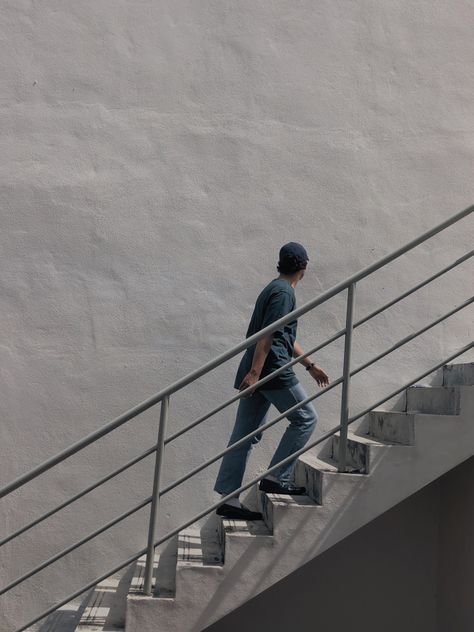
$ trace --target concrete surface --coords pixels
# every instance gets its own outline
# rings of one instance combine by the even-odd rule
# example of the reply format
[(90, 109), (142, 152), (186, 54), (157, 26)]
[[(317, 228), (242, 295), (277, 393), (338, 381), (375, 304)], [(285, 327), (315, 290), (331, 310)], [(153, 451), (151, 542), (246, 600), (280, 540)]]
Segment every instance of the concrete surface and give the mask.
[(473, 527), (474, 457), (471, 457), (363, 527), (286, 578), (208, 628), (205, 632), (236, 632), (266, 628), (278, 632), (296, 629), (300, 632), (312, 632), (317, 629), (329, 628), (337, 632), (349, 629), (355, 632), (378, 632), (382, 626), (385, 632), (471, 632), (474, 613), (472, 600), (473, 570), (473, 548), (471, 544)]
[[(277, 250), (288, 240), (302, 241), (308, 250), (311, 265), (297, 292), (298, 305), (473, 202), (473, 7), (469, 0), (407, 2), (276, 2), (84, 0), (70, 5), (56, 0), (3, 0), (1, 5), (0, 148), (1, 381), (0, 480), (9, 481), (244, 338), (254, 301), (261, 288), (276, 275)], [(158, 411), (154, 409), (1, 502), (2, 535), (6, 535), (147, 448), (155, 440)], [(0, 599), (0, 628), (9, 631), (145, 546), (147, 510), (143, 511)], [(0, 576), (3, 585), (151, 493), (150, 459), (3, 548)], [(457, 315), (354, 379), (351, 406), (360, 410), (472, 339), (472, 312)], [(356, 331), (353, 356), (356, 366), (465, 299), (473, 265), (466, 264)], [(367, 313), (472, 248), (472, 224), (463, 222), (357, 287), (356, 317)], [(169, 482), (226, 445), (236, 411), (233, 406), (168, 450), (166, 478)], [(231, 386), (239, 357), (171, 400), (171, 424), (175, 430), (234, 393)], [(212, 490), (217, 465), (165, 499), (159, 530), (165, 531), (214, 501)], [(345, 304), (341, 296), (299, 322), (298, 337), (304, 348), (316, 344), (343, 327)], [(269, 462), (282, 430), (274, 427), (249, 460), (249, 477)], [(320, 433), (338, 423), (339, 404), (336, 392), (319, 402)], [(319, 353), (316, 359), (333, 379), (341, 375), (341, 343)], [(308, 392), (317, 387), (302, 369), (297, 373)]]
[[(458, 414), (415, 413), (415, 445), (387, 445), (361, 438), (371, 453), (367, 474), (341, 474), (330, 468), (321, 471), (321, 465), (313, 461), (310, 455), (300, 457), (296, 477), (297, 483), (307, 486), (308, 496), (282, 496), (260, 493), (258, 499), (265, 523), (272, 533), (247, 534), (247, 539), (226, 530), (223, 537), (225, 553), (224, 566), (207, 564), (201, 555), (199, 543), (195, 545), (196, 558), (177, 565), (175, 600), (128, 594), (125, 632), (199, 632), (289, 575), (312, 559), (320, 555), (383, 513), (471, 456), (474, 450), (474, 385), (446, 386), (447, 391), (461, 406)], [(322, 479), (322, 491), (314, 486), (316, 470)], [(430, 616), (436, 616), (431, 607)]]

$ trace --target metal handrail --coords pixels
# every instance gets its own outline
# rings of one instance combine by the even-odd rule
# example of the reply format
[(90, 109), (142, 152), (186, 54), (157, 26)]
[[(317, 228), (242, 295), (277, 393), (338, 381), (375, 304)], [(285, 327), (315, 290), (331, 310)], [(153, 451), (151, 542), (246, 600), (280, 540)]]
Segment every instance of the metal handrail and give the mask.
[(50, 565), (89, 541), (98, 535), (111, 528), (124, 519), (137, 512), (151, 502), (152, 498), (151, 496), (143, 501), (142, 500), (139, 504), (123, 513), (81, 539), (75, 543), (67, 547), (61, 551), (11, 582), (0, 590), (0, 596), (16, 586), (39, 572)]
[[(158, 444), (156, 444), (144, 452), (97, 481), (60, 504), (16, 531), (0, 540), (0, 547), (38, 524), (80, 498), (139, 462), (156, 451)], [(353, 324), (354, 329), (358, 327), (400, 301), (470, 258), (474, 255), (473, 249), (447, 266), (390, 301), (360, 319)], [(252, 390), (253, 386), (244, 390), (195, 420), (187, 426), (171, 435), (164, 440), (165, 445), (169, 443), (233, 403)], [(304, 358), (320, 350), (344, 335), (345, 327), (325, 341), (315, 346), (260, 380), (257, 385), (261, 385), (287, 368), (299, 362)]]
[[(320, 397), (343, 382), (343, 376), (341, 376), (319, 391), (315, 394), (307, 397), (283, 412), (272, 420), (261, 425), (255, 430), (251, 432), (244, 437), (233, 443), (211, 458), (188, 473), (162, 489), (160, 496), (170, 491), (222, 457), (229, 452), (243, 444), (253, 437), (263, 432), (277, 423), (291, 413), (310, 402)], [(359, 367), (350, 371), (350, 377), (352, 377), (403, 345), (420, 335), (441, 322), (450, 316), (474, 302), (474, 296), (466, 301), (417, 331), (404, 338)]]
[[(38, 565), (0, 590), (1, 595), (45, 568), (62, 557), (89, 541), (98, 535), (144, 507), (156, 498), (160, 498), (231, 451), (243, 444), (253, 437), (263, 432), (277, 423), (291, 413), (307, 403), (320, 397), (340, 384), (343, 380), (343, 375), (325, 388), (297, 403), (270, 421), (264, 424), (244, 437), (228, 446), (223, 450), (189, 472), (162, 489), (156, 494), (158, 486), (155, 485), (154, 493), (133, 508), (121, 514), (106, 524), (92, 532), (64, 550)], [(350, 378), (413, 339), (474, 302), (474, 296), (464, 302), (408, 336), (400, 340), (370, 360), (350, 372)], [(162, 435), (157, 444), (164, 446)], [(160, 423), (160, 432), (164, 433), (165, 427)]]
[(139, 462), (157, 450), (157, 444), (154, 445), (143, 453), (132, 459), (122, 466), (76, 494), (26, 525), (9, 535), (0, 540), (0, 546), (2, 546), (16, 537), (25, 532), (72, 503), (98, 487), (102, 484), (113, 478), (130, 467)]
[[(232, 497), (246, 490), (277, 469), (306, 452), (333, 435), (340, 429), (341, 424), (334, 428), (273, 466), (260, 475), (223, 498), (167, 534), (153, 542), (154, 549), (158, 546), (192, 524), (209, 514)], [(68, 603), (112, 575), (116, 573), (135, 561), (147, 552), (148, 546), (108, 571), (69, 595), (15, 631), (16, 632), (23, 632), (42, 619)], [(366, 409), (347, 420), (349, 425), (372, 410), (376, 408), (444, 365), (474, 347), (474, 340), (466, 345), (414, 379), (408, 382)]]
[[(0, 540), (0, 547), (28, 530), (106, 482), (142, 460), (157, 450), (158, 444), (156, 444), (99, 480), (16, 531)], [(397, 297), (391, 300), (354, 323), (354, 329), (366, 322), (429, 283), (462, 263), (474, 255), (474, 249), (467, 253), (422, 282), (414, 286)], [(165, 445), (228, 406), (253, 388), (249, 387), (205, 414), (184, 428), (176, 432), (165, 439)], [(281, 371), (295, 364), (305, 357), (320, 350), (346, 333), (344, 328), (322, 343), (317, 345), (280, 368)], [(276, 371), (258, 382), (259, 385), (276, 375)]]
[[(457, 221), (474, 211), (474, 205), (453, 216), (397, 250), (362, 270), (274, 322), (221, 355), (146, 400), (12, 482), (0, 490), (0, 497), (4, 496), (111, 431), (160, 401), (162, 410), (160, 419), (158, 443), (147, 451), (66, 502), (0, 542), (5, 543), (48, 516), (150, 454), (156, 451), (156, 458), (153, 495), (134, 508), (116, 518), (14, 581), (0, 591), (2, 594), (78, 547), (151, 502), (150, 520), (145, 575), (145, 593), (150, 595), (153, 550), (158, 543), (154, 541), (156, 514), (160, 497), (256, 434), (260, 433), (307, 402), (320, 396), (342, 382), (343, 388), (341, 407), (341, 424), (315, 442), (306, 446), (301, 453), (316, 445), (341, 428), (341, 440), (339, 444), (339, 471), (345, 471), (345, 447), (348, 425), (360, 416), (349, 419), (348, 400), (350, 377), (428, 329), (471, 303), (474, 297), (412, 334), (403, 339), (381, 354), (351, 372), (350, 365), (351, 335), (354, 328), (472, 256), (474, 251), (469, 252), (439, 272), (357, 322), (352, 323), (353, 298), (357, 281), (367, 276)], [(160, 491), (160, 475), (164, 445), (275, 376), (313, 352), (345, 334), (344, 368), (343, 376), (323, 390), (299, 403), (271, 421), (232, 445), (172, 484)], [(165, 431), (169, 397), (173, 393), (232, 357), (237, 353), (273, 331), (324, 302), (344, 290), (348, 288), (346, 327), (331, 338), (271, 373), (187, 427), (165, 439)], [(182, 527), (188, 526), (233, 496), (299, 455), (299, 451), (273, 467), (252, 482), (233, 492), (203, 513)], [(47, 615), (49, 611), (37, 618), (35, 622)], [(90, 586), (81, 590), (80, 594)], [(471, 348), (472, 342), (466, 347)], [(175, 532), (164, 538), (171, 537)], [(67, 601), (56, 606), (53, 610)]]
[(474, 211), (474, 204), (455, 214), (428, 231), (372, 264), (362, 269), (344, 281), (337, 284), (317, 297), (312, 299), (244, 340), (199, 368), (191, 372), (116, 418), (59, 453), (0, 489), (0, 498), (23, 485), (62, 461), (120, 426), (162, 400), (166, 395), (170, 395), (212, 370), (262, 338), (273, 332), (281, 326), (306, 313), (392, 261), (430, 238)]
[[(244, 396), (253, 389), (262, 385), (283, 371), (299, 362), (306, 357), (324, 348), (345, 334), (346, 328), (344, 327), (334, 335), (283, 365), (272, 373), (259, 380), (256, 384), (240, 392), (189, 424), (189, 425), (177, 431), (165, 440), (165, 444), (169, 443), (188, 431), (222, 410), (239, 399)], [(470, 258), (474, 255), (474, 249), (473, 249), (455, 261), (425, 280), (406, 291), (396, 298), (391, 300), (357, 321), (353, 325), (353, 329), (358, 327), (411, 294)]]

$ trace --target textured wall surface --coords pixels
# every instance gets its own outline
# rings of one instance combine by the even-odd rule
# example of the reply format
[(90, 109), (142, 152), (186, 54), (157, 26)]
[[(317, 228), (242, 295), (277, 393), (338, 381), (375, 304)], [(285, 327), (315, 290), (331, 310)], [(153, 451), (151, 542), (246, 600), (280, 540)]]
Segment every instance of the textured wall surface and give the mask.
[[(287, 240), (301, 241), (308, 250), (311, 265), (296, 292), (298, 306), (473, 202), (474, 8), (470, 0), (402, 2), (320, 2), (95, 0), (66, 3), (55, 0), (1, 0), (0, 140), (1, 458), (1, 481), (11, 480), (243, 339), (255, 298), (264, 285), (275, 276), (278, 250)], [(151, 410), (0, 502), (2, 532), (9, 533), (149, 447), (155, 439), (158, 410)], [(0, 569), (3, 584), (147, 497), (151, 491), (152, 460), (148, 459), (2, 549)], [(145, 546), (147, 510), (143, 510), (0, 599), (0, 628), (8, 630)], [(473, 331), (472, 311), (454, 316), (353, 379), (351, 409), (359, 411), (466, 343)], [(355, 331), (353, 364), (360, 364), (468, 297), (473, 265), (465, 264)], [(472, 248), (472, 222), (463, 221), (357, 286), (355, 317), (361, 317)], [(235, 404), (169, 447), (165, 479), (169, 482), (225, 446), (235, 415)], [(239, 356), (171, 399), (170, 427), (177, 430), (235, 393), (231, 387)], [(159, 530), (179, 524), (212, 502), (216, 464), (164, 499)], [(306, 349), (344, 327), (344, 297), (339, 297), (298, 321), (298, 339)], [(272, 428), (250, 458), (248, 475), (262, 471), (278, 442), (282, 428)], [(339, 388), (317, 402), (320, 433), (338, 423)], [(343, 344), (339, 341), (321, 351), (316, 359), (333, 380), (341, 374)], [(308, 393), (319, 389), (303, 370), (296, 368)], [(387, 405), (402, 406), (400, 397)]]

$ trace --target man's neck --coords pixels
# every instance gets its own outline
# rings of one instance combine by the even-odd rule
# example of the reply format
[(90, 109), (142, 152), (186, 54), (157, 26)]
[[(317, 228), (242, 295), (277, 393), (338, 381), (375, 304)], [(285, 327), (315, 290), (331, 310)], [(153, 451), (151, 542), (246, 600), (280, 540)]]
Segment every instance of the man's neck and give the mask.
[(282, 279), (283, 279), (287, 281), (291, 284), (293, 288), (295, 288), (298, 282), (298, 278), (295, 277), (291, 275), (285, 275), (280, 273), (279, 277), (277, 278)]

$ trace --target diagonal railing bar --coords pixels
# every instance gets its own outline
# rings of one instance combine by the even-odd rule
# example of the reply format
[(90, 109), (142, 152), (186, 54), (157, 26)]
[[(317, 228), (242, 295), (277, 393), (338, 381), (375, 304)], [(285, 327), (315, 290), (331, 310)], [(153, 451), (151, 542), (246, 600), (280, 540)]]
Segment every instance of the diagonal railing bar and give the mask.
[[(261, 433), (285, 417), (290, 413), (322, 395), (342, 382), (342, 376), (325, 388), (313, 395), (306, 398), (282, 413), (274, 419), (261, 426), (241, 439), (231, 445), (204, 463), (198, 466), (188, 473), (163, 489), (158, 494), (159, 498), (204, 469), (232, 450), (244, 443), (257, 434)], [(153, 500), (152, 495), (135, 507), (117, 517), (111, 521), (32, 569), (0, 590), (1, 595), (45, 568), (74, 550), (145, 506)], [(460, 310), (474, 302), (474, 296), (431, 322), (419, 330), (400, 340), (377, 356), (350, 372), (351, 377), (400, 347)]]
[[(354, 323), (354, 327), (359, 326), (407, 297), (416, 291), (420, 289), (470, 258), (474, 255), (474, 249), (473, 249), (447, 266), (437, 272), (423, 281), (414, 286), (397, 297), (384, 304), (381, 308), (376, 309), (361, 319)], [(338, 337), (344, 333), (345, 329), (338, 333)]]
[[(299, 402), (282, 413), (272, 420), (261, 426), (236, 442), (232, 444), (204, 463), (198, 466), (161, 490), (157, 496), (161, 497), (213, 463), (229, 452), (246, 442), (255, 435), (263, 432), (308, 402), (318, 398), (341, 383), (344, 378), (340, 377), (325, 388)], [(142, 508), (152, 501), (153, 496), (149, 496), (137, 506), (122, 514), (105, 525), (41, 564), (0, 590), (0, 595), (22, 582), (101, 533)], [(400, 347), (460, 310), (474, 302), (474, 296), (410, 335), (402, 339), (364, 364), (349, 372), (351, 377), (355, 375), (377, 361)]]
[[(241, 391), (237, 394), (198, 418), (188, 425), (169, 436), (165, 441), (165, 445), (171, 442), (180, 436), (216, 414), (242, 397), (244, 397), (253, 389), (258, 388), (271, 379), (288, 368), (296, 364), (306, 357), (321, 350), (344, 335), (346, 330), (345, 327), (331, 337), (288, 362), (270, 374), (262, 378), (253, 385)], [(391, 300), (354, 323), (353, 329), (363, 324), (369, 320), (428, 284), (429, 283), (462, 263), (474, 255), (474, 249), (425, 280), (414, 286), (396, 298)]]
[(441, 322), (450, 316), (464, 308), (473, 302), (474, 302), (474, 297), (472, 297), (466, 301), (425, 326), (393, 344), (393, 345), (370, 360), (363, 364), (353, 371), (351, 371), (351, 377), (368, 367), (400, 347), (428, 330)]
[(23, 485), (62, 461), (120, 426), (162, 400), (165, 395), (169, 395), (177, 391), (223, 363), (265, 336), (275, 331), (280, 327), (306, 313), (360, 280), (369, 275), (468, 215), (474, 211), (474, 204), (457, 213), (396, 250), (370, 265), (360, 270), (348, 278), (257, 332), (202, 366), (186, 375), (141, 403), (101, 427), (0, 489), (0, 498)]
[(0, 596), (9, 590), (42, 570), (53, 563), (92, 539), (98, 535), (141, 509), (151, 502), (152, 496), (140, 502), (139, 504), (110, 521), (98, 529), (84, 537), (80, 540), (64, 549), (47, 560), (38, 565), (0, 590)]
[[(219, 412), (234, 402), (250, 393), (255, 387), (259, 387), (289, 367), (299, 362), (306, 357), (320, 350), (345, 334), (345, 327), (324, 342), (317, 345), (263, 378), (254, 385), (242, 390), (238, 394), (197, 419), (187, 426), (173, 434), (165, 440), (165, 445)], [(154, 446), (88, 487), (28, 524), (6, 537), (0, 540), (0, 547), (56, 513), (140, 461), (156, 451), (157, 443)], [(462, 263), (474, 255), (474, 249), (467, 253), (422, 282), (414, 286), (396, 298), (391, 300), (354, 323), (354, 329), (426, 285)]]
[[(324, 342), (317, 345), (263, 378), (254, 385), (242, 390), (238, 394), (197, 419), (187, 426), (173, 434), (165, 440), (165, 445), (219, 412), (242, 397), (250, 393), (255, 387), (259, 387), (289, 367), (299, 362), (306, 357), (320, 350), (345, 334), (345, 327)], [(33, 521), (6, 537), (0, 540), (0, 547), (38, 524), (80, 498), (145, 458), (156, 451), (157, 443), (154, 446), (104, 477)], [(426, 285), (462, 263), (474, 255), (474, 249), (467, 253), (422, 282), (414, 286), (396, 298), (391, 300), (354, 323), (354, 329)]]
[[(229, 452), (245, 443), (254, 436), (263, 432), (280, 421), (292, 412), (300, 408), (310, 402), (320, 397), (344, 381), (342, 376), (332, 382), (326, 387), (302, 400), (285, 411), (272, 420), (260, 426), (255, 430), (227, 447), (216, 455), (192, 470), (188, 473), (162, 489), (160, 493), (160, 497), (175, 488), (216, 461)], [(350, 378), (394, 351), (457, 312), (474, 302), (474, 297), (471, 298), (425, 326), (419, 330), (400, 340), (390, 347), (357, 368), (350, 371)]]
[[(252, 486), (268, 475), (335, 434), (341, 428), (340, 424), (303, 447), (239, 488), (235, 490), (192, 518), (162, 537), (154, 541), (154, 547), (158, 546), (192, 524), (209, 514), (235, 495), (239, 494)], [(14, 632), (22, 632), (59, 608), (68, 603), (88, 590), (135, 561), (147, 552), (147, 546), (125, 561), (76, 591), (18, 629)], [(368, 408), (349, 419), (348, 425), (392, 398), (447, 363), (474, 347), (474, 340), (415, 378), (397, 389)], [(346, 473), (339, 473), (343, 476), (353, 475)]]
[[(474, 250), (471, 251), (448, 266), (439, 271), (424, 281), (409, 289), (399, 296), (391, 300), (360, 319), (353, 324), (354, 329), (371, 319), (413, 293), (427, 284), (466, 260), (474, 255)], [(346, 330), (345, 327), (323, 342), (314, 347), (309, 351), (297, 358), (297, 360), (313, 353), (315, 353), (338, 339), (345, 334)], [(293, 361), (284, 366), (289, 366), (294, 363)]]
[(157, 450), (157, 444), (154, 445), (143, 453), (134, 458), (119, 468), (115, 470), (88, 487), (82, 490), (56, 507), (50, 510), (38, 518), (9, 535), (0, 540), (0, 547), (43, 521), (95, 489), (104, 483), (118, 475), (124, 471), (142, 460)]
[[(113, 420), (0, 489), (0, 498), (27, 482), (139, 414), (159, 401), (167, 401), (170, 395), (224, 362), (266, 335), (275, 331), (281, 326), (316, 307), (345, 289), (349, 290), (347, 309), (350, 305), (350, 290), (354, 288), (357, 282), (474, 211), (474, 205), (452, 216), (402, 247), (356, 273), (352, 276), (279, 319), (212, 360)], [(363, 323), (472, 256), (472, 250), (451, 264), (354, 324), (351, 319), (344, 329), (328, 340), (286, 364), (238, 394), (228, 402), (221, 404), (215, 412), (207, 413), (206, 418), (263, 384), (316, 350), (328, 345), (342, 335), (346, 336), (344, 355), (345, 374), (326, 389), (298, 403), (275, 419), (230, 446), (225, 450), (169, 486), (160, 491), (159, 484), (154, 486), (153, 495), (138, 505), (36, 567), (0, 591), (4, 593), (41, 570), (151, 502), (157, 505), (160, 496), (175, 487), (220, 458), (226, 453), (256, 434), (261, 432), (306, 403), (320, 396), (344, 380), (347, 392), (349, 378), (386, 355), (471, 303), (474, 297), (463, 303), (416, 332), (411, 334), (352, 372), (347, 361), (351, 345), (347, 337), (354, 327)], [(274, 466), (246, 485), (228, 495), (180, 528), (188, 526), (262, 478), (299, 456), (341, 429), (341, 435), (347, 431), (347, 426), (374, 408), (373, 406), (351, 418), (346, 414), (341, 424)], [(154, 451), (157, 455), (155, 470), (155, 484), (159, 479), (164, 445), (175, 437), (164, 438), (164, 423), (160, 423), (159, 442), (146, 453), (137, 457), (117, 471), (121, 472)], [(148, 546), (141, 554), (147, 551), (147, 574), (151, 580), (151, 561), (153, 548), (176, 533), (170, 533), (158, 542), (154, 542), (153, 516), (151, 514)], [(70, 499), (34, 522), (36, 524), (74, 500)], [(444, 364), (473, 346), (472, 342), (444, 362)], [(405, 385), (376, 404), (380, 405), (409, 385)], [(416, 379), (422, 378), (443, 364), (442, 363)], [(100, 482), (88, 487), (87, 491), (99, 486)], [(117, 474), (109, 474), (102, 481), (108, 480)], [(47, 615), (49, 611), (36, 618), (35, 622)], [(88, 492), (82, 490), (74, 499)], [(21, 533), (32, 527), (28, 526), (20, 529)], [(179, 431), (179, 435), (185, 433), (189, 427)], [(199, 424), (201, 420), (193, 422), (193, 426)], [(89, 587), (83, 587), (79, 595)], [(52, 611), (58, 608), (60, 604), (54, 607)], [(105, 577), (111, 576), (112, 570)], [(5, 540), (11, 540), (14, 535)]]

